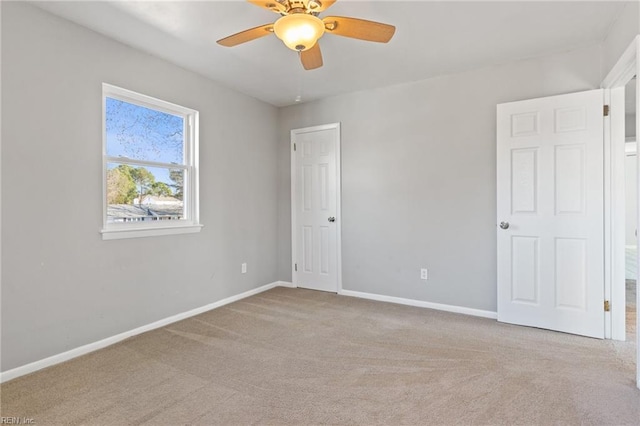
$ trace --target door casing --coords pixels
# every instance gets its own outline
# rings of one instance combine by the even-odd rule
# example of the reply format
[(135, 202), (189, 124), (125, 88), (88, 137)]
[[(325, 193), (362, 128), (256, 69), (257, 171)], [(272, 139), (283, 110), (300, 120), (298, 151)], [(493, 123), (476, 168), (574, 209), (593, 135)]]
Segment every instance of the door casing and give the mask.
[[(605, 89), (605, 100), (610, 102), (611, 120), (605, 120), (604, 136), (605, 140), (605, 284), (605, 296), (609, 295), (611, 299), (611, 314), (608, 325), (604, 331), (609, 333), (606, 337), (621, 340), (625, 340), (625, 292), (624, 287), (619, 285), (619, 273), (624, 274), (624, 270), (620, 270), (620, 264), (624, 269), (624, 250), (619, 249), (624, 246), (624, 240), (620, 240), (620, 236), (624, 237), (624, 219), (620, 221), (620, 205), (624, 206), (619, 200), (624, 200), (624, 181), (620, 181), (621, 173), (612, 173), (620, 158), (620, 152), (624, 153), (624, 123), (619, 115), (624, 113), (624, 97), (619, 96), (621, 90), (632, 79), (634, 75), (640, 77), (640, 35), (637, 35), (602, 82), (600, 87)], [(640, 85), (636, 85), (636, 129), (640, 129)], [(636, 361), (640, 360), (640, 327), (636, 329)], [(640, 362), (636, 362), (636, 386), (640, 389)], [(636, 292), (636, 303), (640, 307), (640, 292)], [(640, 215), (636, 222), (636, 227), (640, 230)], [(640, 325), (640, 315), (637, 320), (637, 325)], [(636, 160), (640, 166), (640, 155)], [(637, 260), (640, 261), (640, 252)], [(640, 183), (640, 172), (638, 178)]]
[(309, 132), (335, 129), (337, 133), (336, 148), (336, 213), (337, 219), (335, 223), (336, 228), (337, 284), (337, 293), (342, 294), (342, 267), (341, 244), (341, 227), (342, 221), (341, 204), (341, 131), (340, 123), (332, 123), (328, 124), (290, 130), (290, 153), (291, 175), (291, 265), (292, 283), (294, 287), (298, 287), (298, 273), (295, 269), (297, 246), (297, 221), (296, 204), (297, 200), (296, 193), (297, 186), (296, 167), (294, 148), (294, 143), (295, 135)]
[[(637, 36), (625, 51), (616, 64), (603, 81), (600, 87), (605, 89), (605, 101), (610, 107), (610, 117), (605, 120), (604, 138), (605, 144), (605, 173), (604, 177), (605, 191), (605, 298), (611, 301), (611, 311), (605, 315), (605, 337), (617, 340), (625, 340), (625, 303), (624, 270), (625, 255), (624, 250), (624, 229), (625, 225), (624, 208), (625, 203), (624, 180), (625, 137), (624, 132), (624, 86), (636, 75), (640, 75), (640, 64), (637, 59), (640, 54), (640, 36)], [(640, 86), (637, 86), (636, 109), (640, 103)], [(640, 115), (636, 113), (636, 126), (640, 125)], [(640, 355), (640, 341), (637, 351)], [(638, 379), (640, 383), (640, 369)]]

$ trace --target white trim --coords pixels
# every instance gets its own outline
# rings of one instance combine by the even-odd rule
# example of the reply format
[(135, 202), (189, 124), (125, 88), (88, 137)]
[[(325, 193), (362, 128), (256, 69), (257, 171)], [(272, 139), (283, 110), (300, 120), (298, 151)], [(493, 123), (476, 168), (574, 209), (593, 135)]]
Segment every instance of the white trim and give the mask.
[(382, 295), (348, 290), (341, 290), (338, 294), (346, 296), (392, 303), (404, 305), (431, 309), (479, 317), (493, 319), (497, 319), (497, 312), (464, 307), (417, 300)]
[(605, 299), (611, 301), (611, 313), (605, 313), (605, 338), (617, 340), (625, 340), (626, 336), (625, 327), (625, 306), (624, 271), (625, 256), (623, 248), (624, 244), (625, 212), (625, 192), (624, 159), (626, 148), (626, 139), (624, 133), (624, 87), (633, 77), (636, 73), (636, 60), (639, 35), (632, 42), (603, 81), (601, 87), (605, 89), (605, 100), (610, 106), (610, 116), (605, 118), (604, 144), (605, 148), (604, 180), (605, 196), (605, 229), (604, 242), (605, 268), (604, 287)]
[[(611, 188), (608, 183), (611, 179), (613, 169), (612, 165), (611, 122), (617, 115), (610, 112), (610, 117), (603, 117), (603, 208), (604, 206), (603, 215), (604, 220), (603, 227), (603, 250), (604, 256), (603, 260), (604, 282), (603, 294), (604, 300), (608, 300), (613, 301), (611, 296), (612, 286), (612, 257), (606, 254), (611, 252), (612, 242), (611, 232), (613, 220), (611, 219), (611, 215), (614, 210), (607, 206), (611, 206), (613, 200)], [(616, 99), (619, 99), (619, 89), (610, 90), (605, 88), (603, 92), (604, 98), (604, 105), (610, 105), (610, 110), (619, 108)], [(612, 339), (612, 315), (617, 312), (614, 310), (610, 312), (604, 312), (604, 339)], [(624, 91), (622, 91), (622, 97), (624, 97)]]
[[(636, 385), (639, 390), (640, 388), (640, 315), (637, 315), (636, 322)], [(635, 72), (636, 78), (640, 78), (640, 35), (637, 35), (632, 44), (635, 44)], [(640, 129), (640, 85), (636, 84), (636, 129)], [(640, 206), (640, 173), (639, 171), (637, 182), (637, 206)], [(640, 306), (640, 291), (636, 291), (636, 307)], [(640, 266), (640, 252), (638, 252), (636, 256), (636, 264)], [(636, 229), (640, 229), (640, 216), (638, 216), (636, 222)], [(640, 165), (640, 156), (636, 155), (636, 166)], [(637, 166), (636, 170), (640, 170)]]
[(146, 107), (150, 109), (158, 110), (170, 114), (175, 115), (178, 113), (185, 116), (190, 115), (197, 115), (198, 111), (165, 101), (160, 99), (145, 95), (106, 83), (102, 83), (103, 93), (104, 93), (116, 96), (118, 99)]
[(611, 300), (611, 313), (604, 313), (610, 320), (604, 333), (609, 339), (624, 341), (626, 337), (625, 322), (626, 311), (625, 270), (625, 254), (624, 249), (625, 239), (626, 205), (625, 158), (625, 102), (624, 97), (625, 91), (624, 86), (609, 89), (611, 97), (611, 111), (609, 119), (604, 120), (610, 124), (605, 130), (605, 190), (607, 194), (605, 208), (605, 263), (608, 267), (605, 273), (605, 300)]
[(291, 264), (292, 284), (297, 287), (298, 281), (296, 264), (297, 262), (296, 256), (297, 250), (297, 245), (296, 238), (297, 240), (296, 227), (297, 220), (296, 207), (296, 194), (297, 190), (296, 183), (296, 172), (295, 143), (293, 140), (293, 129), (290, 132), (290, 174), (291, 186), (290, 190), (291, 192), (290, 196), (291, 200)]
[(184, 171), (188, 171), (189, 167), (187, 165), (179, 164), (171, 164), (152, 161), (140, 160), (134, 159), (127, 157), (117, 157), (105, 156), (106, 163), (118, 163), (131, 165), (142, 166), (146, 166), (159, 168), (163, 168), (180, 169)]
[[(625, 244), (620, 239), (620, 229), (624, 227), (624, 221), (616, 220), (620, 212), (616, 211), (621, 204), (615, 200), (624, 199), (624, 182), (620, 180), (619, 173), (614, 173), (615, 162), (619, 160), (619, 152), (625, 155), (624, 135), (619, 128), (620, 124), (615, 125), (616, 109), (624, 113), (624, 105), (611, 109), (611, 123), (613, 124), (605, 134), (605, 141), (609, 141), (610, 154), (605, 165), (611, 172), (605, 174), (605, 189), (610, 190), (611, 196), (605, 206), (605, 213), (609, 220), (605, 225), (605, 262), (611, 266), (609, 273), (605, 273), (605, 291), (609, 291), (612, 297), (611, 311), (611, 337), (624, 339), (624, 322), (620, 322), (620, 316), (624, 317), (623, 311), (626, 307), (620, 300), (616, 301), (616, 294), (621, 295), (624, 302), (624, 289), (620, 288), (619, 273), (624, 274), (624, 260), (620, 261), (620, 256), (624, 256), (624, 251), (619, 249)], [(612, 91), (626, 85), (634, 76), (640, 76), (640, 35), (637, 35), (602, 82), (601, 87)], [(636, 354), (636, 360), (640, 360), (640, 315), (637, 319)], [(636, 85), (636, 111), (640, 111), (640, 85)], [(636, 362), (636, 386), (640, 389), (640, 362)], [(636, 128), (640, 128), (640, 113), (636, 113)], [(638, 178), (639, 203), (640, 201), (640, 172)], [(636, 225), (640, 230), (640, 216), (638, 216)], [(637, 301), (640, 306), (640, 292), (637, 292)], [(636, 160), (640, 166), (640, 156), (636, 156)], [(619, 271), (621, 265), (623, 270)]]
[(208, 304), (204, 306), (171, 316), (137, 328), (58, 354), (0, 373), (0, 383), (52, 366), (109, 346), (128, 338), (150, 331), (217, 308), (266, 291), (279, 286), (290, 287), (290, 283), (278, 281)]
[[(202, 226), (199, 222), (199, 117), (198, 111), (105, 83), (102, 83), (102, 184), (103, 225), (100, 231), (103, 240), (157, 236), (199, 232)], [(175, 169), (183, 169), (184, 218), (177, 224), (147, 222), (142, 225), (138, 222), (126, 223), (109, 223), (107, 216), (107, 169), (109, 163), (113, 163)], [(184, 124), (184, 164), (175, 164), (135, 159), (124, 157), (111, 157), (107, 155), (106, 128), (106, 102), (107, 98), (117, 99), (176, 116), (182, 116)]]
[(296, 223), (297, 219), (296, 210), (296, 164), (294, 146), (294, 135), (325, 130), (336, 129), (338, 134), (336, 142), (336, 215), (338, 219), (335, 223), (337, 235), (336, 234), (337, 278), (337, 291), (339, 294), (342, 289), (342, 262), (341, 249), (342, 245), (341, 238), (341, 225), (342, 221), (341, 208), (341, 122), (296, 129), (290, 130), (290, 160), (291, 182), (291, 262), (292, 286), (297, 288), (298, 284), (297, 272), (295, 268), (297, 248), (296, 239)]
[(637, 46), (640, 42), (640, 35), (638, 35), (632, 41), (602, 82), (600, 87), (605, 89), (623, 86), (636, 75), (636, 54)]
[[(2, 244), (2, 225), (1, 227), (2, 222), (1, 218), (2, 214), (2, 201), (1, 192), (2, 184), (1, 186), (2, 166), (1, 156), (2, 150), (2, 137), (0, 137), (0, 320), (2, 317), (2, 290), (1, 292), (2, 286), (2, 248), (1, 250)], [(2, 346), (2, 332), (0, 326), (0, 358), (1, 360)], [(2, 119), (3, 115), (0, 110), (0, 128), (1, 130), (2, 124)], [(0, 23), (2, 14), (1, 12), (2, 8), (0, 4)], [(2, 92), (1, 85), (0, 86), (0, 99), (2, 99), (1, 92)], [(1, 40), (2, 36), (0, 34), (0, 46), (2, 46)], [(0, 81), (2, 81), (1, 76), (2, 73), (0, 68)], [(1, 111), (1, 106), (2, 102), (0, 102), (0, 109)], [(2, 134), (0, 129), (0, 135)]]
[(336, 243), (337, 271), (337, 291), (339, 292), (343, 290), (342, 281), (342, 242), (341, 238), (342, 230), (342, 218), (343, 220), (341, 205), (342, 192), (341, 177), (341, 142), (342, 138), (341, 129), (341, 123), (335, 123), (337, 132), (338, 133), (336, 151), (336, 187), (337, 191), (336, 204), (336, 211), (339, 216), (336, 223), (337, 227)]
[(129, 227), (120, 229), (110, 228), (112, 229), (103, 229), (100, 231), (103, 240), (112, 240), (134, 238), (169, 235), (196, 233), (200, 232), (204, 225), (195, 225), (183, 224), (185, 225), (165, 226), (151, 226), (144, 228), (140, 227), (140, 228)]

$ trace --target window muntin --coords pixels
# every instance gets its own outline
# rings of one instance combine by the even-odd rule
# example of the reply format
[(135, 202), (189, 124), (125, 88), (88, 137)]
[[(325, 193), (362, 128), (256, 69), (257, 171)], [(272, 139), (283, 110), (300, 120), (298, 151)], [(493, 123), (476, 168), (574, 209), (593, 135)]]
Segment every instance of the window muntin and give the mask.
[[(103, 238), (109, 239), (163, 234), (162, 229), (171, 228), (171, 234), (182, 228), (187, 232), (197, 232), (200, 226), (198, 222), (197, 161), (197, 112), (192, 110), (109, 85), (103, 84), (104, 115), (103, 119), (104, 133), (103, 137), (104, 213)], [(135, 231), (158, 230), (154, 233), (144, 232), (137, 236)]]

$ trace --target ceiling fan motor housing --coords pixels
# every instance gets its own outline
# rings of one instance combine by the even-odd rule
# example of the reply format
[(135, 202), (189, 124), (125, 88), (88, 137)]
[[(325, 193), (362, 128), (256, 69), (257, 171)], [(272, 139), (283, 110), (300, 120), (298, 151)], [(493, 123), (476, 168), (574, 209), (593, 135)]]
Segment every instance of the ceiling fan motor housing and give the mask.
[(306, 1), (298, 0), (279, 1), (279, 3), (287, 8), (287, 13), (296, 13), (294, 12), (296, 9), (300, 9), (308, 13), (317, 13), (317, 10), (322, 7), (322, 2), (318, 0), (310, 0)]

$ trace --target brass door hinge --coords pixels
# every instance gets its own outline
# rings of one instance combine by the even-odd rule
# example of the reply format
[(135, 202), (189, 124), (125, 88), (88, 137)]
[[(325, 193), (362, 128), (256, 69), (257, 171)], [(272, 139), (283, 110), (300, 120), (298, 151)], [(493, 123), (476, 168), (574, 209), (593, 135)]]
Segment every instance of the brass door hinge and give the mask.
[(605, 312), (609, 312), (610, 310), (610, 302), (609, 300), (605, 300), (604, 303), (604, 310)]
[(603, 114), (606, 118), (608, 115), (609, 117), (610, 109), (609, 105), (604, 105), (603, 108)]

